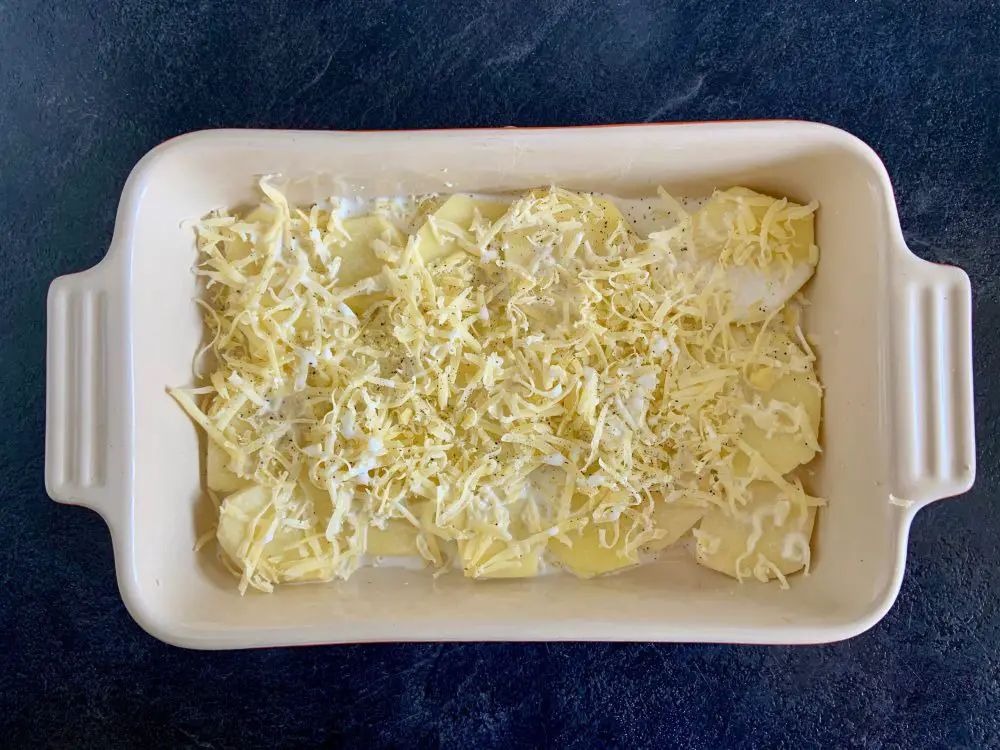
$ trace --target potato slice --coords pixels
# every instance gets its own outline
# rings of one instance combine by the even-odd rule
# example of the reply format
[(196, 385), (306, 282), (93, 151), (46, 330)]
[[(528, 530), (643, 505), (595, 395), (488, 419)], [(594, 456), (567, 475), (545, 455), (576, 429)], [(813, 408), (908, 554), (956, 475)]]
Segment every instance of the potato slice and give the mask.
[[(778, 263), (762, 268), (754, 264), (732, 265), (726, 268), (726, 285), (732, 291), (731, 308), (735, 320), (745, 322), (760, 321), (786, 304), (813, 275), (819, 257), (815, 247), (814, 214), (773, 223), (769, 210), (778, 210), (776, 199), (739, 186), (725, 191), (716, 192), (706, 205), (692, 215), (692, 241), (700, 258), (714, 263), (718, 260), (730, 238), (730, 227), (737, 227), (745, 235), (754, 236), (761, 234), (763, 220), (768, 219), (772, 244), (787, 247), (792, 263), (790, 271), (785, 264)], [(788, 203), (787, 208), (801, 208), (798, 204)]]
[[(489, 578), (523, 578), (537, 576), (539, 568), (540, 547), (522, 550), (519, 554), (509, 558), (504, 554), (509, 550), (508, 544), (500, 541), (494, 541), (479, 555), (479, 544), (464, 540), (457, 543), (463, 566), (463, 571), (467, 577), (480, 579)], [(496, 559), (500, 555), (504, 555), (503, 559)]]
[[(471, 539), (459, 539), (456, 544), (465, 576), (472, 578), (517, 578), (532, 577), (538, 574), (541, 554), (545, 540), (538, 535), (540, 518), (525, 518), (526, 498), (518, 491), (519, 499), (508, 506), (511, 517), (509, 529), (514, 541), (509, 542), (496, 538), (491, 542), (482, 537)], [(528, 480), (530, 487), (528, 491), (546, 496), (550, 495), (549, 478), (545, 472), (537, 469)], [(464, 518), (455, 525), (460, 528), (465, 526)], [(525, 541), (534, 537), (530, 545)], [(499, 528), (495, 536), (499, 538)]]
[[(749, 233), (760, 232), (761, 223), (778, 199), (754, 191), (744, 187), (734, 187), (727, 190), (716, 192), (703, 207), (692, 215), (692, 238), (694, 246), (703, 256), (717, 258), (730, 235), (730, 225), (739, 226), (741, 220)], [(781, 233), (780, 243), (788, 245), (789, 253), (793, 260), (816, 264), (811, 260), (814, 254), (811, 248), (815, 244), (814, 213), (804, 217), (788, 220), (775, 230)], [(788, 202), (788, 208), (801, 208), (799, 204)]]
[[(536, 498), (536, 504), (543, 513), (548, 507), (550, 515), (542, 515), (539, 519), (542, 525), (546, 527), (555, 522), (555, 509), (558, 504), (556, 501), (562, 497), (567, 481), (567, 471), (561, 467), (548, 465), (542, 465), (532, 470), (527, 476), (525, 490), (526, 496)], [(536, 531), (541, 529), (530, 529)]]
[(417, 541), (418, 530), (408, 521), (404, 519), (391, 519), (386, 522), (385, 528), (369, 527), (367, 534), (366, 554), (380, 557), (419, 556)]
[[(607, 541), (613, 540), (614, 530), (611, 524), (596, 524), (588, 518), (587, 524), (580, 529), (571, 531), (566, 534), (573, 546), (569, 546), (557, 538), (553, 538), (548, 542), (547, 549), (553, 559), (581, 578), (588, 578), (637, 565), (639, 561), (637, 550), (626, 552), (626, 537), (624, 530), (611, 547), (606, 547), (601, 544), (601, 529)], [(580, 504), (587, 502), (584, 498), (576, 499), (574, 510), (578, 509)]]
[(267, 225), (272, 224), (278, 216), (274, 206), (268, 203), (264, 203), (256, 206), (245, 215), (242, 220), (247, 223), (261, 223)]
[(606, 198), (595, 196), (594, 201), (603, 210), (603, 216), (599, 217), (593, 214), (588, 214), (584, 217), (585, 237), (590, 243), (591, 247), (597, 255), (607, 255), (607, 243), (620, 225), (624, 225), (625, 229), (631, 231), (627, 221), (616, 205), (610, 200)]
[(350, 238), (343, 247), (333, 249), (333, 255), (342, 259), (337, 281), (338, 286), (350, 286), (363, 279), (379, 274), (385, 263), (376, 256), (372, 248), (373, 241), (387, 236), (398, 243), (399, 233), (394, 226), (380, 216), (369, 215), (345, 219), (342, 223)]
[(809, 559), (809, 543), (815, 519), (815, 508), (798, 505), (777, 486), (768, 482), (754, 482), (749, 486), (750, 499), (735, 518), (728, 509), (713, 507), (708, 511), (698, 527), (698, 540), (695, 553), (697, 562), (712, 569), (737, 578), (755, 576), (763, 581), (777, 577), (771, 565), (785, 576), (803, 569)]
[(662, 550), (675, 543), (686, 533), (698, 523), (706, 513), (706, 508), (685, 504), (683, 500), (672, 503), (667, 503), (662, 496), (654, 497), (653, 519), (654, 527), (658, 530), (666, 532), (665, 536), (643, 545), (644, 549), (653, 552)]
[(502, 233), (502, 240), (504, 248), (503, 257), (507, 262), (529, 270), (536, 255), (536, 250), (529, 237), (534, 233), (535, 229), (521, 229)]
[(418, 536), (423, 542), (433, 564), (438, 568), (443, 567), (452, 559), (456, 544), (454, 540), (454, 530), (450, 527), (442, 529), (436, 525), (436, 502), (419, 501), (411, 505), (411, 510), (420, 521), (422, 529), (418, 531)]
[[(483, 220), (493, 223), (507, 212), (508, 204), (500, 202), (477, 200), (465, 195), (453, 195), (432, 215), (436, 221), (449, 222), (468, 232), (473, 222), (477, 209)], [(419, 240), (418, 249), (425, 263), (450, 255), (462, 248), (446, 230), (439, 229), (436, 237), (429, 221), (416, 233)]]
[[(222, 503), (216, 534), (221, 549), (234, 562), (238, 564), (241, 557), (242, 549), (250, 524), (263, 511), (255, 535), (259, 541), (274, 519), (274, 508), (266, 508), (271, 499), (271, 491), (256, 484), (228, 496)], [(274, 582), (287, 581), (329, 580), (333, 574), (332, 568), (324, 560), (304, 561), (288, 548), (316, 532), (313, 528), (303, 529), (282, 527), (265, 543), (256, 568)], [(300, 570), (304, 564), (308, 570)]]
[[(816, 452), (814, 446), (809, 443), (801, 430), (793, 433), (779, 432), (769, 435), (767, 430), (755, 423), (751, 416), (745, 415), (741, 435), (742, 441), (757, 452), (778, 474), (785, 474), (799, 466), (812, 460)], [(804, 408), (812, 435), (818, 437), (821, 419), (822, 390), (813, 373), (788, 373), (776, 378), (769, 389), (748, 388), (748, 392), (759, 397), (766, 405), (772, 400), (796, 406), (801, 404)], [(734, 469), (740, 476), (749, 476), (750, 460), (746, 454), (740, 454), (734, 464)], [(757, 373), (754, 378), (758, 382), (767, 382), (764, 373)]]
[(550, 540), (547, 547), (549, 553), (556, 561), (581, 578), (588, 578), (637, 565), (640, 561), (636, 552), (625, 553), (625, 535), (621, 534), (617, 543), (611, 549), (601, 545), (599, 529), (604, 528), (606, 537), (611, 538), (613, 531), (609, 524), (595, 524), (591, 522), (578, 531), (571, 531), (567, 535), (572, 542), (572, 546), (568, 546), (558, 539)]
[(762, 321), (787, 304), (792, 298), (809, 280), (813, 275), (816, 267), (804, 262), (796, 262), (788, 275), (781, 265), (773, 265), (763, 269), (750, 266), (733, 266), (725, 269), (725, 285), (730, 291), (729, 312), (735, 322), (757, 322)]
[(246, 488), (252, 484), (251, 480), (244, 479), (235, 474), (229, 467), (230, 458), (228, 453), (212, 440), (208, 440), (206, 456), (206, 481), (207, 487), (215, 492), (222, 494), (230, 493)]
[[(594, 196), (595, 210), (588, 210), (571, 206), (558, 210), (556, 216), (562, 222), (577, 221), (582, 225), (583, 240), (589, 243), (593, 252), (599, 255), (607, 255), (607, 242), (621, 224), (627, 231), (631, 231), (626, 220), (616, 205), (610, 200), (604, 197)], [(538, 231), (539, 227), (530, 227), (504, 232), (502, 238), (506, 248), (505, 259), (527, 269), (531, 268), (537, 252), (530, 238)], [(545, 191), (531, 191), (532, 197), (539, 198), (545, 196)], [(574, 233), (569, 231), (565, 241), (570, 242)]]
[(298, 483), (299, 489), (312, 504), (313, 509), (321, 516), (326, 517), (332, 512), (332, 502), (329, 492), (314, 485), (305, 474), (300, 475)]
[[(536, 576), (539, 572), (541, 555), (547, 537), (540, 533), (550, 520), (528, 512), (528, 498), (535, 496), (544, 507), (558, 490), (564, 471), (552, 467), (544, 466), (533, 471), (528, 477), (524, 486), (518, 485), (511, 490), (513, 501), (507, 506), (511, 519), (509, 530), (514, 541), (501, 540), (498, 528), (492, 542), (482, 536), (471, 539), (458, 539), (457, 544), (459, 557), (465, 576), (472, 578), (520, 578)], [(463, 513), (455, 523), (455, 528), (463, 528), (467, 526)]]
[(221, 505), (216, 535), (221, 548), (233, 561), (238, 561), (240, 548), (247, 530), (248, 523), (265, 507), (270, 498), (269, 493), (259, 486), (251, 486), (226, 498)]

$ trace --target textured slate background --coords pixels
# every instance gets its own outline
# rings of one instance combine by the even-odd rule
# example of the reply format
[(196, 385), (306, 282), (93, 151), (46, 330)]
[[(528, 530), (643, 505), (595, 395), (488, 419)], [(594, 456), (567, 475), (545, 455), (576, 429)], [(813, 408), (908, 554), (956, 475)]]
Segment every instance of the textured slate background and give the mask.
[[(532, 1), (528, 2), (359, 0), (340, 3), (118, 1), (0, 2), (0, 415), (0, 737), (15, 747), (225, 747), (320, 745), (355, 747), (727, 747), (1000, 747), (1000, 610), (998, 463), (1000, 282), (997, 230), (1000, 223), (1000, 9), (995, 2), (948, 0), (797, 2)], [(108, 533), (95, 514), (50, 503), (43, 492), (44, 296), (51, 278), (95, 264), (107, 249), (121, 185), (138, 157), (165, 138), (206, 127), (384, 128), (564, 124), (771, 117), (809, 118), (847, 128), (881, 153), (896, 184), (903, 226), (915, 252), (967, 268), (975, 289), (976, 400), (980, 474), (972, 494), (925, 510), (914, 524), (906, 579), (899, 602), (882, 624), (850, 642), (811, 649), (628, 645), (402, 645), (210, 654), (179, 651), (152, 640), (129, 619), (117, 595)]]

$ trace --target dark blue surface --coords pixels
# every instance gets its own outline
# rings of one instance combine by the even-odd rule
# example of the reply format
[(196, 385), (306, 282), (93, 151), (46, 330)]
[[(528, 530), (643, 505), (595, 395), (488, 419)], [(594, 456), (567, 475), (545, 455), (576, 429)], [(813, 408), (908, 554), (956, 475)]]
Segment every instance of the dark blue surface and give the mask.
[[(0, 2), (0, 414), (0, 737), (12, 747), (226, 747), (319, 745), (354, 747), (883, 747), (1000, 747), (1000, 498), (998, 492), (1000, 261), (1000, 10), (995, 2), (661, 2), (413, 2), (369, 0), (331, 4), (259, 2)], [(52, 277), (94, 265), (107, 249), (120, 187), (141, 154), (168, 137), (206, 127), (382, 128), (593, 123), (769, 117), (809, 118), (843, 127), (866, 140), (881, 154), (897, 187), (902, 224), (913, 249), (927, 258), (958, 263), (971, 274), (974, 290), (979, 481), (971, 494), (924, 510), (913, 527), (907, 575), (898, 604), (878, 627), (846, 644), (804, 648), (643, 645), (394, 645), (210, 654), (186, 652), (154, 642), (129, 619), (117, 594), (109, 534), (95, 514), (49, 502), (43, 488), (45, 291)]]

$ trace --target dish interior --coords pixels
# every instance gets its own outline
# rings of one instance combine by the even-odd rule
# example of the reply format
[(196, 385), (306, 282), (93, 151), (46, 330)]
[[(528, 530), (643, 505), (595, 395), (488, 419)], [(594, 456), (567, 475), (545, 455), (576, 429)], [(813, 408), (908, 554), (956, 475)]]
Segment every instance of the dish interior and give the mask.
[[(135, 425), (134, 488), (129, 530), (131, 550), (119, 550), (120, 577), (134, 615), (170, 640), (226, 640), (243, 631), (241, 645), (347, 640), (521, 638), (663, 638), (683, 640), (756, 640), (753, 629), (806, 632), (811, 628), (847, 628), (875, 611), (896, 592), (902, 509), (889, 503), (890, 447), (887, 412), (888, 328), (886, 294), (893, 216), (879, 171), (854, 141), (829, 139), (829, 131), (800, 125), (792, 138), (782, 129), (748, 125), (523, 131), (473, 131), (382, 134), (205, 132), (173, 141), (152, 152), (134, 171), (122, 203), (115, 242), (132, 245), (131, 298)], [(817, 238), (822, 260), (810, 285), (806, 327), (818, 339), (819, 375), (826, 388), (820, 454), (804, 474), (809, 490), (830, 500), (816, 521), (812, 574), (793, 576), (789, 592), (751, 580), (742, 584), (694, 564), (686, 550), (675, 548), (653, 564), (604, 578), (580, 581), (570, 576), (475, 582), (454, 574), (438, 577), (399, 568), (363, 568), (347, 582), (280, 587), (273, 595), (239, 594), (211, 544), (196, 554), (191, 550), (213, 515), (203, 490), (203, 439), (166, 392), (166, 386), (190, 383), (192, 357), (204, 335), (195, 304), (193, 231), (181, 223), (219, 206), (255, 203), (255, 176), (282, 173), (290, 199), (303, 205), (334, 195), (392, 195), (437, 192), (499, 193), (550, 184), (629, 197), (651, 196), (660, 184), (673, 194), (698, 197), (735, 184), (802, 202), (818, 199)]]

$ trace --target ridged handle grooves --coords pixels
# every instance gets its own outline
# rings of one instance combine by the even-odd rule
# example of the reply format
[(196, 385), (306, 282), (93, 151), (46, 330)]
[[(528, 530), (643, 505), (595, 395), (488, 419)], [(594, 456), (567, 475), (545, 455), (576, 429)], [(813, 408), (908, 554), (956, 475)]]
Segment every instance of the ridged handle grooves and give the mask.
[(961, 269), (930, 263), (911, 256), (893, 278), (894, 319), (892, 365), (895, 372), (890, 385), (896, 390), (890, 396), (894, 402), (895, 470), (894, 497), (903, 504), (927, 502), (963, 493), (972, 486), (975, 475), (975, 459), (971, 335), (971, 291), (969, 279)]
[(131, 460), (131, 446), (126, 434), (129, 426), (128, 405), (120, 402), (131, 392), (128, 388), (127, 326), (123, 326), (125, 292), (115, 263), (107, 261), (88, 271), (56, 279), (50, 287), (47, 308), (47, 380), (45, 481), (48, 493), (56, 501), (86, 505), (105, 513), (106, 499), (117, 495), (127, 486)]

